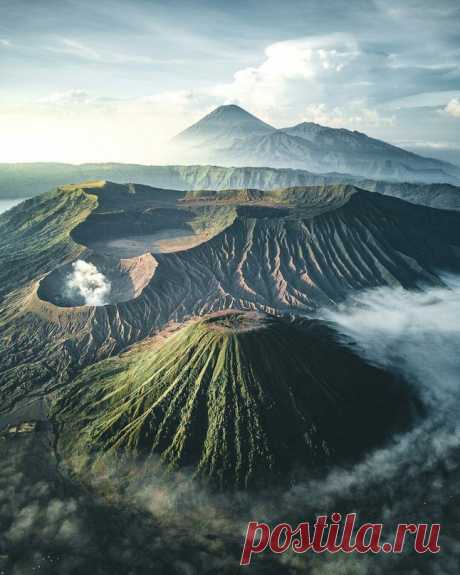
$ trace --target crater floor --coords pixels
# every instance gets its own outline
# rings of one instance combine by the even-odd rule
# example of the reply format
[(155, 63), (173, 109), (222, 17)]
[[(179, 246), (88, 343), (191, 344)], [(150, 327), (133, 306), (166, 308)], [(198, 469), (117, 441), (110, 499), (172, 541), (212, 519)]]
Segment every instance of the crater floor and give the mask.
[(204, 235), (191, 233), (187, 230), (178, 228), (163, 230), (154, 233), (134, 236), (124, 236), (113, 238), (93, 240), (87, 238), (86, 245), (93, 251), (100, 254), (125, 258), (129, 258), (138, 256), (148, 253), (165, 253), (186, 250), (199, 244), (205, 239)]

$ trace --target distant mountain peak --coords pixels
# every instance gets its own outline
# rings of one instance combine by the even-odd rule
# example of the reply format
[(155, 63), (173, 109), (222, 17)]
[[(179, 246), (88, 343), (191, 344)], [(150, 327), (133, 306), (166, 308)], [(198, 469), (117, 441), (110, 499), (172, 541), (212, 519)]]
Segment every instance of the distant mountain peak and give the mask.
[(320, 124), (313, 122), (307, 121), (303, 121), (296, 125), (296, 126), (300, 128), (301, 127), (313, 127), (322, 128), (325, 127)]
[(195, 144), (211, 143), (219, 141), (229, 143), (238, 138), (257, 135), (258, 136), (264, 135), (275, 130), (274, 128), (239, 106), (234, 104), (222, 105), (216, 108), (197, 122), (179, 134), (175, 139), (177, 141), (189, 141)]
[(214, 109), (208, 116), (226, 115), (229, 114), (234, 115), (239, 114), (245, 116), (249, 116), (257, 119), (255, 116), (236, 104), (224, 104), (226, 105), (221, 105)]
[(319, 173), (347, 173), (355, 176), (407, 181), (456, 182), (460, 174), (459, 168), (436, 159), (423, 157), (358, 131), (321, 125), (315, 122), (305, 121), (290, 127), (274, 128), (235, 103), (219, 106), (174, 138), (174, 143), (179, 146), (178, 153), (185, 153), (188, 163), (216, 163), (235, 166), (264, 166), (301, 169)]
[(337, 128), (316, 123), (314, 122), (304, 121), (291, 127), (285, 128), (282, 130), (306, 130), (314, 132), (319, 132), (321, 131), (335, 133), (342, 133), (359, 134), (364, 136), (366, 135), (355, 130), (350, 130), (346, 128)]

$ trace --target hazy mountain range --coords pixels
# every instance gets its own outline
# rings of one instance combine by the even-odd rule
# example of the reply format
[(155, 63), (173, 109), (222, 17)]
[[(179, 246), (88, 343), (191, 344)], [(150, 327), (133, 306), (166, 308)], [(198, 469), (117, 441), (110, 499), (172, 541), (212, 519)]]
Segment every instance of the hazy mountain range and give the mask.
[(391, 181), (367, 179), (340, 173), (316, 174), (308, 171), (285, 168), (249, 167), (230, 167), (206, 165), (190, 165), (152, 166), (133, 164), (86, 164), (78, 165), (54, 163), (27, 163), (23, 164), (0, 164), (0, 199), (31, 197), (50, 190), (67, 182), (80, 182), (103, 179), (122, 184), (132, 182), (172, 190), (200, 190), (255, 189), (268, 191), (287, 187), (328, 185), (350, 183), (362, 189), (397, 197), (413, 203), (439, 208), (460, 210), (460, 187), (445, 183), (424, 183)]
[(338, 172), (380, 179), (395, 179), (407, 181), (446, 182), (454, 183), (460, 176), (460, 167), (435, 159), (423, 157), (356, 131), (332, 128), (309, 122), (304, 122), (294, 126), (278, 129), (264, 122), (236, 105), (225, 105), (218, 108), (176, 136), (174, 142), (181, 149), (186, 148), (200, 162), (240, 166), (259, 166), (288, 167), (319, 172)]

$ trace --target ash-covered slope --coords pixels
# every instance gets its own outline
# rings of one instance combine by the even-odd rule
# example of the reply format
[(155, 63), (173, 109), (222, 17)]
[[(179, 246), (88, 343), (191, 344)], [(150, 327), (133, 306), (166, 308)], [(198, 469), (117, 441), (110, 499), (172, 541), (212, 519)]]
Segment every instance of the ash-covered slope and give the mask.
[(409, 387), (394, 377), (366, 363), (341, 343), (334, 331), (321, 323), (310, 321), (294, 323), (255, 313), (223, 312), (193, 322), (161, 343), (143, 343), (125, 354), (91, 367), (67, 388), (54, 408), (59, 424), (60, 446), (67, 455), (80, 461), (86, 456), (98, 461), (103, 452), (131, 453), (139, 458), (156, 453), (169, 469), (191, 468), (195, 475), (208, 479), (220, 488), (245, 488), (288, 479), (291, 472), (297, 468), (315, 469), (326, 463), (335, 463), (355, 457), (371, 447), (380, 444), (394, 432), (407, 428), (413, 420), (416, 404)]
[[(180, 194), (172, 202), (175, 192), (132, 188), (103, 183), (66, 187), (30, 201), (0, 217), (0, 265), (2, 300), (0, 307), (0, 394), (4, 406), (43, 386), (50, 389), (67, 380), (83, 366), (109, 356), (163, 328), (167, 323), (228, 308), (260, 310), (272, 313), (312, 313), (321, 306), (340, 302), (353, 291), (384, 285), (400, 285), (412, 289), (421, 283), (442, 284), (442, 271), (460, 272), (460, 215), (454, 212), (429, 209), (348, 186), (327, 186), (312, 188), (291, 188), (269, 192), (253, 190)], [(193, 246), (141, 258), (142, 251), (120, 266), (115, 259), (106, 259), (104, 271), (113, 265), (113, 294), (119, 294), (104, 305), (80, 305), (81, 301), (58, 300), (61, 267), (82, 259), (98, 267), (101, 256), (90, 247), (104, 229), (111, 241), (131, 242), (139, 234), (173, 231), (183, 225), (197, 241)], [(117, 283), (120, 274), (125, 274), (122, 286)]]

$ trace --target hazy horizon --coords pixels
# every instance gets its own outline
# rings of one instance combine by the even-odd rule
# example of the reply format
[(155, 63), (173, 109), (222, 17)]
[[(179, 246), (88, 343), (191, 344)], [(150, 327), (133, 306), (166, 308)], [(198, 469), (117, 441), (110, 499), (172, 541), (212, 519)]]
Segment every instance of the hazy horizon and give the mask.
[(0, 0), (0, 71), (3, 81), (0, 90), (0, 162), (117, 162), (147, 164), (182, 163), (169, 152), (165, 142), (220, 104), (235, 103), (278, 128), (306, 121), (360, 131), (415, 152), (460, 164), (460, 71), (459, 4), (453, 0), (442, 0), (434, 5), (426, 0), (329, 2), (289, 0), (281, 5), (273, 1), (225, 2), (197, 1), (158, 2), (105, 0), (101, 2), (42, 0), (35, 2)]

